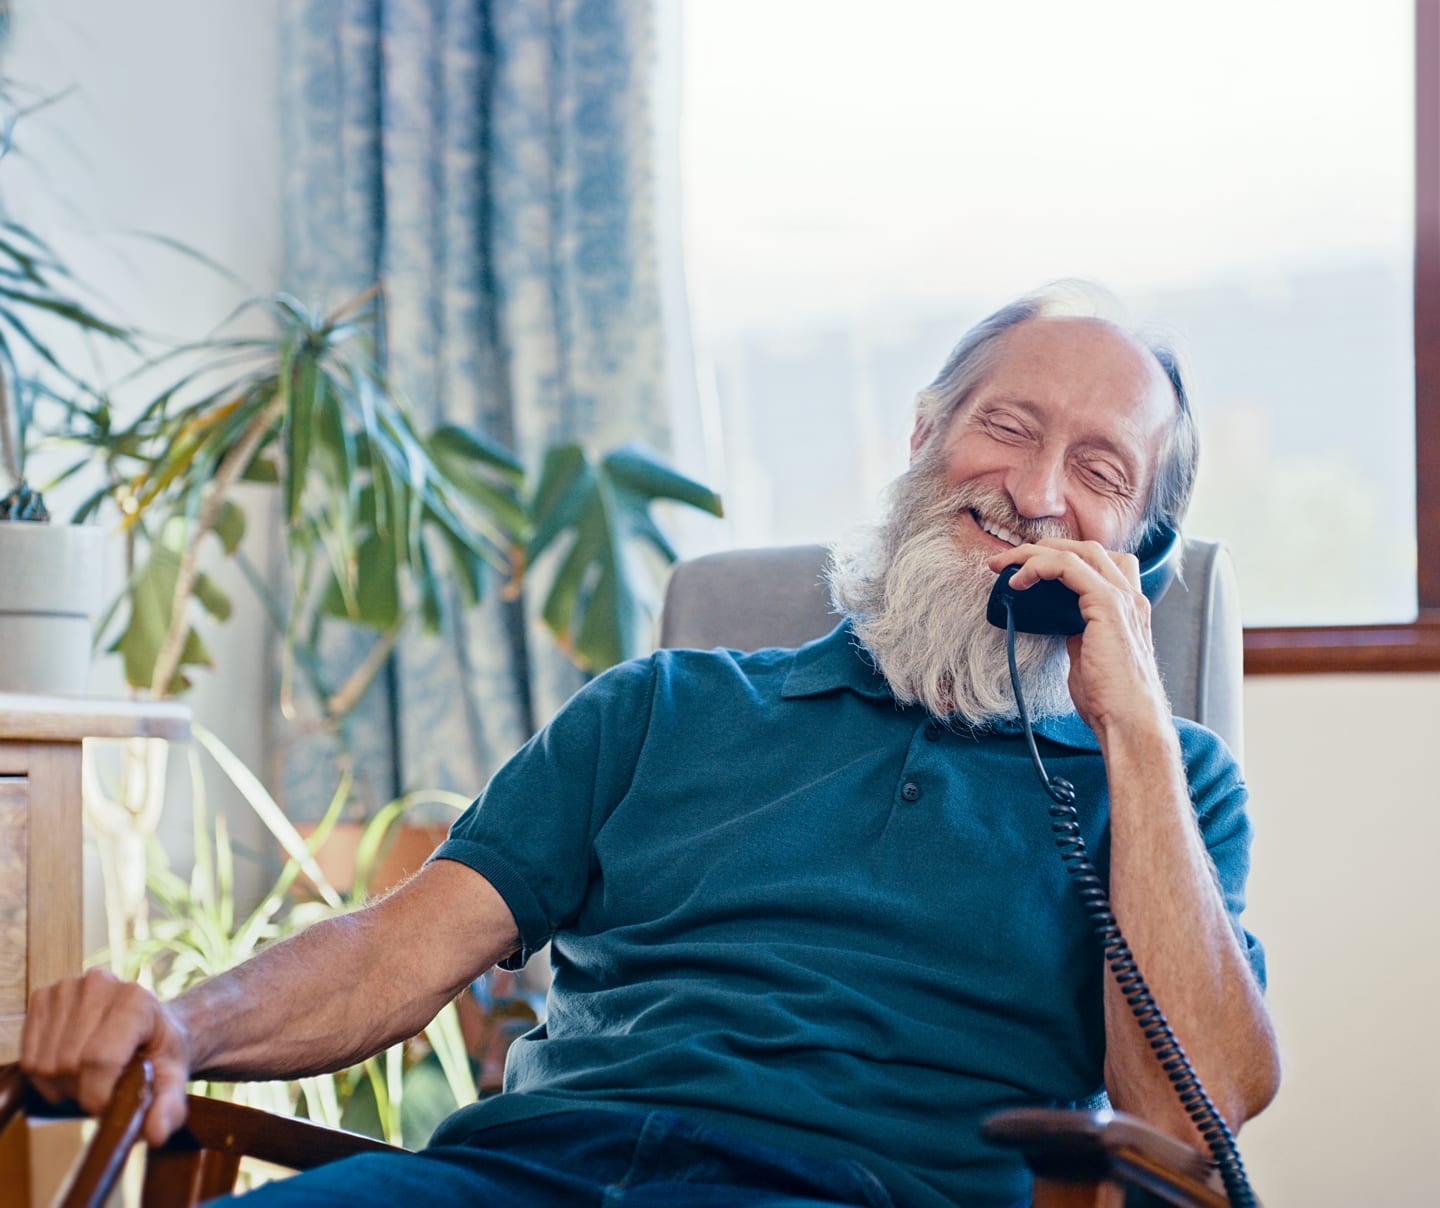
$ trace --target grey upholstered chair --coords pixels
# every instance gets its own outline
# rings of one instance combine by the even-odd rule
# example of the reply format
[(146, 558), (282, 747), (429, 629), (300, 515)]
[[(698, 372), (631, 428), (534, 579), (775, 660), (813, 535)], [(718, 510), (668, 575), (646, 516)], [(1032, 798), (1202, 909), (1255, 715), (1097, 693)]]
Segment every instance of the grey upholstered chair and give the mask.
[[(677, 564), (668, 583), (662, 614), (660, 645), (667, 647), (755, 649), (798, 645), (828, 633), (836, 623), (823, 577), (826, 549), (817, 545), (729, 551), (704, 556)], [(1181, 575), (1153, 611), (1152, 626), (1157, 656), (1174, 713), (1202, 724), (1221, 735), (1239, 760), (1243, 757), (1242, 708), (1242, 632), (1233, 568), (1228, 554), (1219, 543), (1187, 537)]]

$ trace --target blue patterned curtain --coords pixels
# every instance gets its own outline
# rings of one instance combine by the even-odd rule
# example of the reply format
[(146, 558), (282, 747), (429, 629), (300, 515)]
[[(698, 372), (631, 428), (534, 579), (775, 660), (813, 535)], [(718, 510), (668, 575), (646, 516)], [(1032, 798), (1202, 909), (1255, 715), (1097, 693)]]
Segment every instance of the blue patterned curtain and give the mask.
[[(427, 424), (443, 419), (476, 425), (536, 467), (545, 446), (577, 439), (598, 450), (632, 438), (666, 449), (669, 435), (661, 384), (661, 333), (654, 244), (649, 107), (652, 47), (651, 0), (285, 0), (281, 81), (285, 163), (286, 280), (295, 294), (331, 306), (384, 279), (387, 304), (385, 354), (391, 374)], [(580, 679), (524, 606), (504, 605), (492, 591), (489, 601), (437, 639), (410, 635), (352, 720), (360, 793), (375, 803), (402, 785), (474, 790), (575, 688)], [(289, 747), (283, 762), (288, 807), (301, 819), (319, 812), (333, 789), (333, 765), (311, 738)], [(339, 662), (356, 659), (354, 644), (332, 653)]]

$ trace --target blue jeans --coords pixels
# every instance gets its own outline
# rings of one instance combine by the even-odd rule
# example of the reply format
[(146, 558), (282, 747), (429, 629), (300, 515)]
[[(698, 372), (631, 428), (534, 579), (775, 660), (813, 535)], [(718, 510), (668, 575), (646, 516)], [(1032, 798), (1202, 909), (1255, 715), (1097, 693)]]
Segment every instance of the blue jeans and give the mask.
[(664, 1112), (587, 1110), (547, 1115), (483, 1129), (463, 1144), (436, 1147), (405, 1155), (368, 1154), (346, 1159), (260, 1188), (239, 1200), (218, 1202), (246, 1208), (401, 1205), (405, 1208), (450, 1204), (481, 1208), (658, 1208), (893, 1208), (893, 1201), (877, 1179), (859, 1163), (810, 1157), (771, 1147)]

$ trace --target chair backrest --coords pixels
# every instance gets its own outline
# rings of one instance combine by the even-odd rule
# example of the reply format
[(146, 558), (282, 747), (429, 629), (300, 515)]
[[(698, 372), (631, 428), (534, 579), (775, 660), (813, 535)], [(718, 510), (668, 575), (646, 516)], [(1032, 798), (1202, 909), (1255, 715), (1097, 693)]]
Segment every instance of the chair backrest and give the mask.
[[(659, 643), (665, 647), (756, 649), (772, 646), (796, 646), (828, 633), (836, 624), (823, 574), (828, 551), (817, 545), (729, 551), (703, 556), (677, 564), (666, 588)], [(1240, 760), (1243, 755), (1242, 680), (1242, 632), (1233, 567), (1227, 552), (1220, 543), (1186, 537), (1182, 573), (1152, 613), (1152, 630), (1159, 665), (1175, 714), (1202, 723), (1221, 736)]]

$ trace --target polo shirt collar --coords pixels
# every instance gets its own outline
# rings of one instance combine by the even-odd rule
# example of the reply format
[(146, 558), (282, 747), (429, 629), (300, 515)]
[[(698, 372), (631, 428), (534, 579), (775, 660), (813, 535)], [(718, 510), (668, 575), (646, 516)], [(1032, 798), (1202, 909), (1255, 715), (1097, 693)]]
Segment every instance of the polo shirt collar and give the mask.
[(848, 617), (826, 636), (796, 649), (790, 671), (786, 675), (781, 694), (783, 698), (814, 696), (837, 689), (847, 688), (861, 695), (878, 699), (890, 699), (892, 694), (886, 681), (874, 664), (868, 652), (855, 634)]
[[(846, 689), (873, 699), (893, 699), (887, 682), (854, 632), (850, 621), (846, 619), (827, 635), (796, 649), (780, 695), (786, 699), (809, 697), (840, 689)], [(1098, 739), (1074, 710), (1068, 713), (1044, 718), (1032, 723), (1036, 733), (1056, 743), (1078, 749), (1099, 752)], [(1017, 719), (994, 721), (983, 729), (993, 733), (1010, 735), (1024, 732), (1021, 723)], [(976, 729), (965, 723), (951, 723), (957, 730), (974, 733)]]

